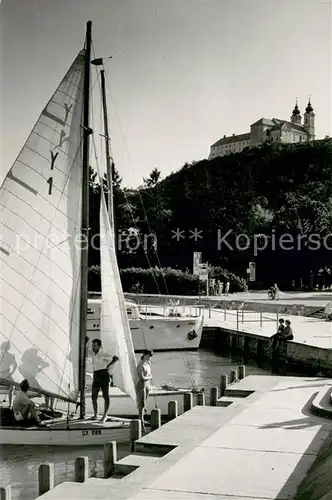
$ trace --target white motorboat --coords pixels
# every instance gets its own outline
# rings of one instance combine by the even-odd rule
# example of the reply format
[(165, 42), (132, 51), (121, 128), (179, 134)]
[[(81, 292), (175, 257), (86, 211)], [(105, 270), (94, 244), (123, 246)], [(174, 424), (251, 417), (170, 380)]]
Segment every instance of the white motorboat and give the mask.
[[(135, 351), (140, 352), (148, 347), (154, 351), (177, 350), (195, 350), (199, 348), (201, 340), (203, 325), (203, 313), (197, 308), (197, 315), (185, 316), (172, 307), (167, 307), (160, 310), (148, 310), (144, 307), (140, 309), (138, 305), (133, 301), (126, 300), (126, 310), (129, 320), (131, 334)], [(91, 340), (100, 336), (101, 299), (88, 299), (87, 334)]]

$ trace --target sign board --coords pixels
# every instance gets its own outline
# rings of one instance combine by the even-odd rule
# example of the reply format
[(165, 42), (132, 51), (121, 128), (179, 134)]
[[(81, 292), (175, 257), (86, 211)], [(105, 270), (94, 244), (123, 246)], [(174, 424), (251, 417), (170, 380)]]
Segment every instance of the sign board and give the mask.
[(193, 255), (193, 275), (199, 275), (199, 267), (202, 262), (202, 252), (194, 252)]
[(198, 273), (199, 279), (202, 281), (208, 281), (208, 264), (206, 263), (201, 263), (199, 264)]
[(253, 282), (256, 280), (256, 263), (254, 262), (249, 262), (249, 279), (252, 283)]

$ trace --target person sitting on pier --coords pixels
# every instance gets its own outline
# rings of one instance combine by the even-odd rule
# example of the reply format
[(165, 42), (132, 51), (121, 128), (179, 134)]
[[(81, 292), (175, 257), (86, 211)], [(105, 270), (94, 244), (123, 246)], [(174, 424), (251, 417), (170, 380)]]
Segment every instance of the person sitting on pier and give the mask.
[(285, 323), (285, 327), (283, 335), (283, 340), (288, 341), (293, 340), (294, 338), (293, 331), (291, 326), (291, 322), (290, 320), (286, 320)]
[(94, 413), (93, 420), (97, 420), (98, 416), (98, 395), (101, 388), (104, 401), (104, 413), (101, 422), (105, 422), (107, 418), (107, 414), (110, 402), (109, 393), (109, 385), (110, 381), (109, 368), (119, 359), (116, 355), (112, 356), (102, 350), (102, 343), (100, 339), (94, 339), (92, 342), (92, 347), (93, 353), (92, 357), (93, 371), (92, 396), (92, 400)]
[(279, 343), (284, 337), (285, 326), (285, 322), (283, 318), (279, 318), (279, 325), (276, 333), (271, 337), (268, 349), (266, 350), (273, 352), (278, 348), (279, 344)]
[(144, 414), (146, 410), (146, 405), (147, 399), (150, 393), (151, 387), (152, 373), (150, 361), (154, 351), (145, 349), (137, 366), (137, 372), (138, 380), (136, 388), (138, 401), (139, 418), (142, 423), (142, 428), (145, 430)]
[(30, 387), (27, 379), (24, 379), (20, 384), (20, 390), (15, 396), (12, 409), (13, 409), (14, 417), (17, 422), (21, 422), (35, 424), (36, 422), (39, 426), (42, 423), (40, 419), (34, 403), (28, 396), (27, 393)]

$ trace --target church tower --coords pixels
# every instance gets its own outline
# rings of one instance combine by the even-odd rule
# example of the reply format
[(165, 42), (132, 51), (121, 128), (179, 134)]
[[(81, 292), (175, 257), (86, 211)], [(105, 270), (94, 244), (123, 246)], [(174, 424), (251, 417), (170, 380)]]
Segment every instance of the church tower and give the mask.
[(291, 122), (297, 124), (301, 125), (301, 116), (300, 111), (298, 107), (297, 101), (296, 100), (296, 104), (292, 113), (291, 120)]
[(303, 127), (304, 127), (308, 134), (308, 139), (309, 141), (313, 141), (315, 137), (315, 115), (309, 98), (308, 104), (305, 110)]

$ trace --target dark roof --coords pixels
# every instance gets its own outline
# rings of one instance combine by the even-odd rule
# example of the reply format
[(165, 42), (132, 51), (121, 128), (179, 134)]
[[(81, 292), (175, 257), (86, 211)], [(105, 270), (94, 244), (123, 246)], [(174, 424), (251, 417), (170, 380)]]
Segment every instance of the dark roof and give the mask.
[(215, 143), (210, 147), (213, 147), (219, 146), (221, 145), (230, 144), (236, 142), (245, 141), (250, 139), (250, 133), (246, 133), (242, 134), (225, 137), (220, 139)]
[(268, 119), (262, 117), (262, 118), (252, 124), (251, 125), (251, 126), (256, 125), (261, 125), (259, 124), (273, 126), (274, 124), (272, 120)]
[(308, 104), (305, 110), (307, 112), (305, 113), (309, 113), (313, 112), (313, 110), (310, 99), (309, 98)]
[(300, 131), (301, 132), (306, 134), (307, 133), (305, 129), (302, 125), (296, 124), (295, 123), (284, 120), (277, 119), (273, 118), (273, 120), (275, 123), (275, 124), (271, 129), (271, 131), (278, 130), (285, 125), (289, 125), (287, 126), (292, 130)]

